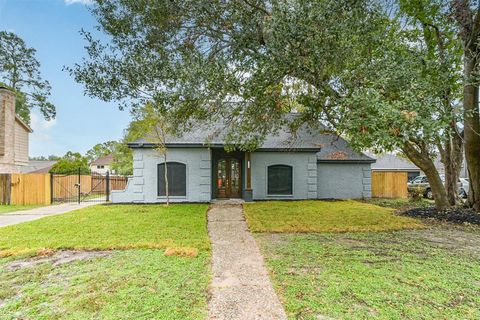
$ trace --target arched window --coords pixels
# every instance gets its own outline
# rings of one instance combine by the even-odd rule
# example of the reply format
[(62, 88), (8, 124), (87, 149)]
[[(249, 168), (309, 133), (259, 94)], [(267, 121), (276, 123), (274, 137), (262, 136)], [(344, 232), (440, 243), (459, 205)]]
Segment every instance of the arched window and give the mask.
[[(167, 172), (168, 184), (169, 196), (186, 196), (186, 165), (182, 163), (174, 162), (167, 162)], [(165, 164), (163, 163), (158, 165), (158, 196), (166, 196), (165, 171)]]
[(286, 165), (272, 165), (267, 168), (268, 173), (267, 184), (267, 195), (293, 195), (293, 167)]

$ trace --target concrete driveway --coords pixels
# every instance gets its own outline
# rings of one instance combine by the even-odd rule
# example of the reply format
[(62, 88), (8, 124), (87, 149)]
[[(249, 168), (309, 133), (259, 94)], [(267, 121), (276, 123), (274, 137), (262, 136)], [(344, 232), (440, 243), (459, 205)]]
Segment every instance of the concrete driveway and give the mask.
[(0, 215), (0, 227), (2, 227), (21, 223), (35, 220), (40, 219), (47, 216), (51, 216), (65, 213), (69, 212), (94, 205), (99, 203), (91, 202), (86, 202), (81, 204), (75, 203), (70, 203), (41, 207), (33, 209), (10, 212)]

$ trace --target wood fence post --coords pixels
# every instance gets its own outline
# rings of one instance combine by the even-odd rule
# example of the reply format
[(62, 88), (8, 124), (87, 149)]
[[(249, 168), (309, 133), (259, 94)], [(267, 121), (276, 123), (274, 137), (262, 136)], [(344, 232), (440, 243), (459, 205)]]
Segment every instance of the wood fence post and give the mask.
[(12, 175), (10, 174), (7, 175), (6, 192), (6, 204), (9, 205), (11, 204), (12, 184)]

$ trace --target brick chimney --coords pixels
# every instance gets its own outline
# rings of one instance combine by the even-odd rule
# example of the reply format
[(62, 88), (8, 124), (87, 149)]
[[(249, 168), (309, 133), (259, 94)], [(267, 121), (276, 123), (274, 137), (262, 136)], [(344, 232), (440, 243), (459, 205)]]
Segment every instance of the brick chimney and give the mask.
[(4, 87), (0, 87), (0, 173), (8, 173), (15, 172), (16, 168), (15, 163), (14, 145), (15, 133), (15, 93)]

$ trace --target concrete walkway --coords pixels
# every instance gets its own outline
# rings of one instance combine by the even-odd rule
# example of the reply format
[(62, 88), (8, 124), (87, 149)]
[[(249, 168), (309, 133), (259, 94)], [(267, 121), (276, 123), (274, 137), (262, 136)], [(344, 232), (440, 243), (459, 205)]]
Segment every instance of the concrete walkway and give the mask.
[(48, 216), (56, 215), (65, 213), (94, 205), (99, 203), (89, 202), (79, 204), (75, 203), (70, 203), (41, 207), (33, 209), (10, 212), (4, 214), (0, 214), (0, 227), (2, 227), (21, 223), (36, 220)]
[(261, 254), (253, 237), (248, 231), (241, 204), (224, 203), (220, 201), (213, 204), (208, 214), (208, 228), (213, 248), (213, 257), (212, 261), (213, 277), (210, 287), (209, 319), (271, 319), (279, 320), (287, 318), (280, 302), (272, 286)]

